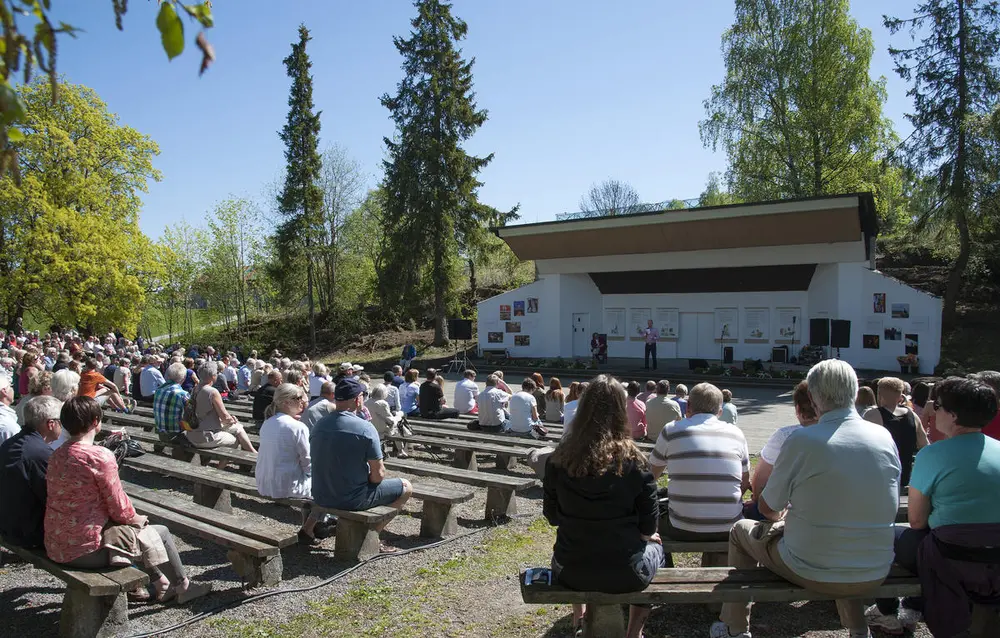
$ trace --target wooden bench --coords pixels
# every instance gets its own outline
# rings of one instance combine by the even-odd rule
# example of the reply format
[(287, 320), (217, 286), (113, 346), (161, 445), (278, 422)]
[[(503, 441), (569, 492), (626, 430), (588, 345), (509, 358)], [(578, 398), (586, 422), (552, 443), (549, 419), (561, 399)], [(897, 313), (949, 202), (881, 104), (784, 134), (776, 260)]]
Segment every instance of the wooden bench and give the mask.
[(524, 447), (516, 444), (522, 439), (507, 437), (507, 441), (491, 442), (470, 441), (442, 436), (416, 434), (412, 436), (405, 437), (401, 435), (387, 435), (384, 439), (393, 441), (419, 444), (446, 449), (454, 450), (454, 456), (453, 465), (458, 468), (474, 471), (478, 470), (476, 453), (495, 454), (497, 458), (497, 467), (510, 470), (518, 458), (527, 458), (533, 448)]
[[(584, 624), (584, 635), (588, 638), (620, 638), (625, 636), (625, 626), (621, 605), (630, 604), (703, 603), (714, 604), (732, 602), (792, 602), (804, 600), (832, 600), (833, 596), (807, 590), (783, 579), (764, 568), (739, 569), (728, 567), (710, 567), (693, 569), (671, 568), (660, 569), (649, 586), (644, 591), (622, 594), (608, 594), (570, 590), (559, 585), (525, 585), (523, 571), (519, 579), (523, 602), (531, 604), (560, 604), (587, 603), (587, 618)], [(878, 597), (895, 597), (920, 595), (919, 578), (895, 566), (877, 593)], [(868, 593), (865, 598), (873, 598), (877, 595)]]
[(467, 470), (409, 459), (388, 458), (384, 460), (385, 468), (420, 476), (427, 476), (486, 488), (485, 520), (490, 521), (503, 519), (517, 514), (516, 493), (532, 488), (538, 483), (532, 478), (493, 474)]
[[(228, 514), (232, 513), (231, 492), (293, 505), (300, 505), (306, 501), (287, 499), (271, 499), (259, 495), (254, 478), (241, 474), (187, 463), (171, 458), (147, 454), (127, 461), (126, 466), (153, 472), (191, 482), (195, 487), (194, 496), (196, 504)], [(454, 510), (455, 505), (472, 499), (474, 493), (470, 489), (413, 485), (412, 499), (424, 502), (424, 510), (421, 520), (420, 536), (432, 538), (446, 537), (457, 533), (457, 514)], [(336, 556), (363, 560), (371, 545), (365, 543), (374, 527), (385, 520), (390, 508), (376, 508), (363, 512), (355, 512), (330, 509), (326, 510), (341, 517), (337, 527)], [(242, 460), (247, 464), (255, 464), (255, 458), (247, 453), (239, 453), (247, 456)], [(356, 550), (363, 553), (351, 554)]]
[(508, 349), (504, 348), (486, 348), (481, 350), (481, 355), (487, 364), (497, 359), (505, 361), (509, 360), (511, 357)]
[[(508, 443), (523, 447), (539, 448), (544, 447), (553, 447), (557, 445), (562, 436), (562, 431), (549, 427), (549, 434), (541, 439), (513, 437), (501, 434), (477, 430), (470, 430), (464, 425), (442, 421), (428, 420), (410, 417), (408, 423), (415, 434), (443, 436), (463, 440), (488, 442), (501, 444)], [(637, 447), (647, 452), (654, 448), (654, 443), (636, 442)]]
[(250, 587), (276, 585), (281, 581), (283, 566), (280, 550), (297, 542), (297, 534), (284, 532), (279, 529), (257, 523), (189, 502), (185, 499), (122, 481), (123, 485), (138, 512), (147, 516), (154, 522), (163, 524), (173, 531), (194, 535), (229, 549), (227, 556), (236, 571)]
[(80, 570), (66, 567), (49, 560), (42, 551), (29, 550), (0, 540), (0, 546), (17, 555), (37, 568), (44, 570), (66, 583), (67, 588), (63, 599), (59, 627), (60, 638), (105, 638), (128, 633), (128, 614), (127, 593), (148, 584), (149, 580), (146, 573), (133, 567), (109, 568), (102, 570)]

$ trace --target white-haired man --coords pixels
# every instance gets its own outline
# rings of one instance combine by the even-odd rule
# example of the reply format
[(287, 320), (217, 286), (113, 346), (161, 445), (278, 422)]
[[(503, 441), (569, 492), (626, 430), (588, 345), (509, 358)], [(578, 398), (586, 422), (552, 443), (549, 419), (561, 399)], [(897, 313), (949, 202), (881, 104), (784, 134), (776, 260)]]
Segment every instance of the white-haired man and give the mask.
[(11, 407), (14, 397), (14, 392), (9, 379), (5, 376), (0, 376), (0, 443), (16, 435), (21, 429), (17, 417), (16, 411)]
[[(852, 367), (841, 360), (825, 360), (813, 367), (807, 377), (809, 396), (820, 417), (817, 424), (794, 431), (785, 441), (757, 505), (766, 522), (738, 521), (729, 536), (729, 565), (745, 569), (759, 564), (786, 579), (809, 590), (846, 598), (836, 600), (840, 618), (852, 638), (870, 637), (864, 613), (864, 596), (872, 596), (888, 573), (893, 560), (894, 523), (898, 507), (900, 462), (890, 433), (862, 419), (853, 408), (859, 382)], [(711, 626), (711, 638), (749, 637), (750, 604), (725, 603), (719, 621)]]

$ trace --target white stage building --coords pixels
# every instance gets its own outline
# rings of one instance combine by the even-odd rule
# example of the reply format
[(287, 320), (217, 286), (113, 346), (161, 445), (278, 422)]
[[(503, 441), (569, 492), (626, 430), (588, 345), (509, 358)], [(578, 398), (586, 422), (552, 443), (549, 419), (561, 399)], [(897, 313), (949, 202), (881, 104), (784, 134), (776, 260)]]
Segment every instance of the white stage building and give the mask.
[(639, 332), (651, 318), (659, 331), (658, 358), (722, 360), (725, 347), (731, 347), (735, 363), (748, 358), (770, 361), (775, 348), (786, 349), (792, 358), (826, 325), (837, 336), (849, 339), (838, 356), (858, 368), (899, 371), (898, 356), (913, 352), (919, 359), (919, 372), (930, 374), (940, 359), (942, 300), (879, 273), (872, 265), (877, 219), (871, 194), (865, 193), (787, 201), (665, 211), (624, 216), (588, 218), (510, 226), (496, 231), (521, 260), (535, 260), (538, 281), (478, 303), (478, 344), (481, 350), (505, 348), (516, 358), (589, 358), (592, 333), (606, 334), (609, 358), (643, 358), (645, 341)]

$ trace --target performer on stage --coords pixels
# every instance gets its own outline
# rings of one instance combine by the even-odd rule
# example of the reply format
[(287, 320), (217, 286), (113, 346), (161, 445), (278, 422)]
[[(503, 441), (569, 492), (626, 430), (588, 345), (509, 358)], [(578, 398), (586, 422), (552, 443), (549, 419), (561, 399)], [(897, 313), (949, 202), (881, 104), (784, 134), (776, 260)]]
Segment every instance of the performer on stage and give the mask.
[(639, 330), (640, 334), (644, 336), (645, 340), (644, 367), (649, 370), (650, 356), (652, 357), (652, 368), (657, 369), (657, 357), (656, 353), (657, 341), (659, 337), (659, 333), (653, 324), (653, 319), (647, 320), (647, 328)]

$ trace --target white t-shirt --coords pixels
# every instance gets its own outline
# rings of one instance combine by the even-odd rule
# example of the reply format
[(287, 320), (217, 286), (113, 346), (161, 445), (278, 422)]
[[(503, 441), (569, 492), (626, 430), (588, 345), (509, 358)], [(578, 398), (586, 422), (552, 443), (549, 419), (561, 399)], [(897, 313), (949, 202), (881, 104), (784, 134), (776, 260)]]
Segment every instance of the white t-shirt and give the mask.
[(479, 423), (483, 426), (498, 426), (503, 425), (507, 418), (505, 409), (511, 396), (497, 387), (487, 387), (478, 397), (479, 412), (478, 419)]
[(510, 431), (517, 433), (527, 433), (531, 431), (533, 422), (532, 413), (532, 408), (537, 406), (536, 400), (532, 394), (522, 391), (520, 391), (511, 396), (509, 403), (510, 409)]
[(321, 389), (323, 384), (329, 379), (324, 376), (318, 376), (314, 374), (310, 374), (309, 379), (309, 389), (310, 397), (317, 397), (321, 395)]
[(579, 400), (573, 400), (564, 404), (563, 413), (564, 434), (565, 434), (572, 421), (578, 406)]
[(466, 414), (476, 407), (476, 398), (479, 392), (479, 388), (476, 382), (467, 378), (463, 378), (463, 380), (456, 384), (454, 392), (454, 408), (458, 410), (460, 414)]
[(761, 450), (760, 454), (761, 460), (765, 461), (773, 466), (777, 459), (781, 449), (784, 443), (791, 434), (804, 426), (795, 423), (795, 425), (787, 426), (780, 428), (771, 435)]

